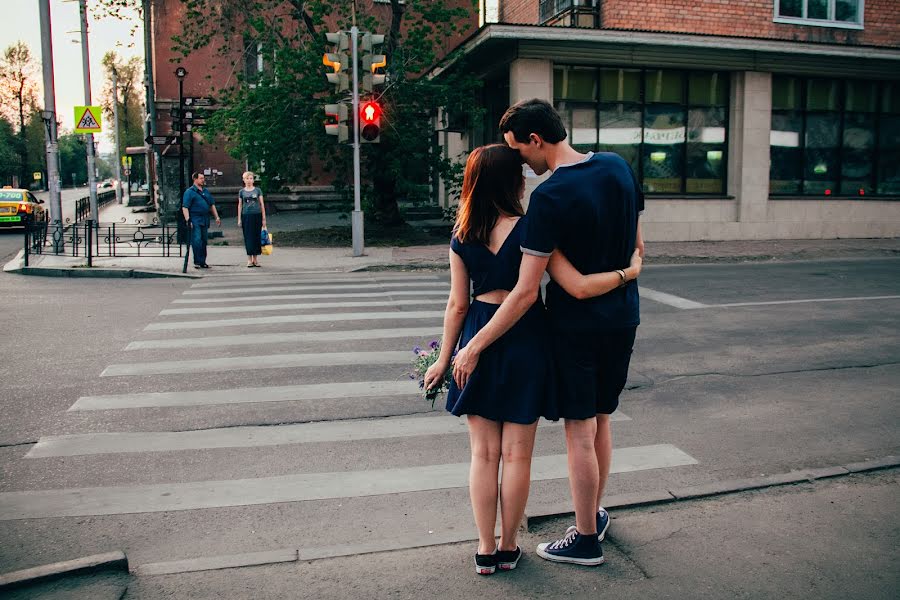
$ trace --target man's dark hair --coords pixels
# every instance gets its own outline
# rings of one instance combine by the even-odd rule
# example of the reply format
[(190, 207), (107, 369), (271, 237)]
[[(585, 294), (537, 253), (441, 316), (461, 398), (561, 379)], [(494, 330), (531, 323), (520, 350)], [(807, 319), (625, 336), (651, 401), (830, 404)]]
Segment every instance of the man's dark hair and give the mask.
[(537, 134), (546, 142), (553, 144), (558, 143), (566, 139), (567, 133), (561, 118), (551, 104), (538, 98), (519, 102), (507, 109), (500, 121), (499, 128), (502, 135), (511, 130), (518, 143), (529, 143), (531, 133)]
[(194, 172), (193, 174), (192, 172), (192, 181), (196, 181), (203, 173), (198, 172)]

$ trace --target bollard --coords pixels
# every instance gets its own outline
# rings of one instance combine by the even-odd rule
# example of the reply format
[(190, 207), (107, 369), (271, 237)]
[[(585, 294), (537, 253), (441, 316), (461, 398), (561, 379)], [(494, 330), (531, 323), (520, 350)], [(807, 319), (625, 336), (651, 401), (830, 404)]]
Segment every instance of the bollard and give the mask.
[(85, 222), (86, 236), (86, 248), (87, 264), (88, 268), (92, 268), (93, 244), (93, 225), (94, 221), (91, 219), (87, 219)]
[(26, 223), (24, 230), (24, 253), (23, 257), (24, 259), (24, 268), (29, 266), (29, 231), (29, 227)]

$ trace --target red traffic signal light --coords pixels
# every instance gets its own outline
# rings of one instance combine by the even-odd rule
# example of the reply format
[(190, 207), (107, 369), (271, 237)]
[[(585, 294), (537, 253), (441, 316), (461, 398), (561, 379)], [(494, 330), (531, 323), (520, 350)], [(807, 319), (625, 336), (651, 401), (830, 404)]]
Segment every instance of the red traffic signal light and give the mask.
[(372, 143), (377, 143), (380, 137), (382, 108), (377, 101), (369, 101), (362, 104), (360, 108), (361, 130), (361, 136), (364, 141)]

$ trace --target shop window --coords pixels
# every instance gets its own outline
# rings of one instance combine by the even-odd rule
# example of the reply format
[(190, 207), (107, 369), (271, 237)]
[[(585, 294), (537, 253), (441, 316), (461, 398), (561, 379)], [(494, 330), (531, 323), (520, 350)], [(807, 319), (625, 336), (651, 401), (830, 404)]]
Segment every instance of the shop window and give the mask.
[(896, 194), (900, 191), (897, 163), (900, 159), (898, 134), (900, 115), (900, 106), (895, 106), (888, 100), (900, 85), (854, 80), (804, 79), (775, 75), (772, 84), (772, 112), (770, 146), (770, 193), (774, 195), (853, 196)]
[(862, 29), (863, 25), (864, 0), (775, 0), (775, 21), (781, 23)]
[(894, 82), (882, 85), (879, 119), (877, 152), (878, 160), (876, 189), (879, 194), (890, 195), (900, 195), (900, 83)]
[[(727, 136), (728, 74), (716, 72), (689, 72), (660, 69), (624, 69), (606, 68), (591, 70), (560, 66), (555, 69), (554, 83), (556, 106), (563, 118), (573, 147), (583, 152), (591, 150), (617, 153), (629, 163), (639, 178), (646, 193), (671, 195), (690, 194), (725, 194), (725, 175)], [(585, 73), (591, 73), (592, 82), (583, 79)]]

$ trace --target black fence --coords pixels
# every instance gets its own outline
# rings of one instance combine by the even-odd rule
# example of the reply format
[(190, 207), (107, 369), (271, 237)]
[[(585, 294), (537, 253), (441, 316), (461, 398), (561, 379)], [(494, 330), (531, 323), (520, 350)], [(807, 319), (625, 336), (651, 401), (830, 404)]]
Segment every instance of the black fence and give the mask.
[(132, 223), (123, 222), (115, 223), (96, 223), (89, 219), (59, 228), (45, 223), (30, 225), (25, 228), (24, 250), (25, 266), (28, 266), (29, 254), (50, 254), (62, 256), (87, 257), (87, 266), (92, 266), (93, 257), (182, 257), (183, 248), (178, 242), (178, 223), (161, 223), (155, 219), (145, 223), (141, 218)]
[[(85, 220), (91, 217), (90, 197), (86, 197), (76, 200), (75, 222), (77, 223)], [(102, 207), (116, 200), (116, 195), (115, 190), (104, 192), (97, 192), (98, 211)]]

